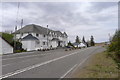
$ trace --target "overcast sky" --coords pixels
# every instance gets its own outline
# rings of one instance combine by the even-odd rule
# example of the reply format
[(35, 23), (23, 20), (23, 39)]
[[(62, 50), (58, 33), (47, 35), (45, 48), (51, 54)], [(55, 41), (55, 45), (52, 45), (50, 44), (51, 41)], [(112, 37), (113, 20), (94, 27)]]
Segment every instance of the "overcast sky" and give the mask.
[(89, 41), (90, 36), (93, 35), (95, 39), (95, 42), (99, 42), (108, 41), (108, 35), (109, 33), (112, 35), (118, 27), (118, 3), (116, 2), (33, 2), (35, 3), (27, 2), (21, 2), (18, 14), (18, 18), (17, 15), (17, 11), (18, 9), (17, 7), (18, 3), (14, 2), (8, 3), (2, 3), (2, 9), (0, 9), (2, 13), (0, 13), (0, 16), (2, 16), (2, 21), (0, 21), (3, 25), (2, 29), (3, 31), (7, 30), (11, 30), (13, 31), (16, 24), (16, 17), (18, 22), (17, 24), (19, 29), (20, 27), (20, 22), (22, 18), (24, 20), (24, 24), (22, 25), (35, 24), (45, 27), (48, 23), (50, 29), (57, 30), (59, 30), (63, 32), (65, 31), (68, 34), (69, 38), (70, 41), (74, 42), (75, 38), (78, 34), (81, 40), (84, 35), (87, 42), (88, 39)]

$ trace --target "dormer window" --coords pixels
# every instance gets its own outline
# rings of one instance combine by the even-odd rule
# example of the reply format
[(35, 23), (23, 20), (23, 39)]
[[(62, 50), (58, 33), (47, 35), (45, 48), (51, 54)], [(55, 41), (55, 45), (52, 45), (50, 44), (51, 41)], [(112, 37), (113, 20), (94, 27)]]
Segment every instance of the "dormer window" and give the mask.
[(36, 34), (36, 37), (39, 37), (39, 34)]

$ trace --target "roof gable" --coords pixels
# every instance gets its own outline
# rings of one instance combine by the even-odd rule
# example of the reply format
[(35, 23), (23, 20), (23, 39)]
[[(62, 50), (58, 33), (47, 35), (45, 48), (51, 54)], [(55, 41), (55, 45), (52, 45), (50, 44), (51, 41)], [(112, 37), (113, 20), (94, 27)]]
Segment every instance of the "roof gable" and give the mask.
[(27, 33), (32, 32), (42, 34), (47, 35), (47, 31), (48, 29), (48, 34), (51, 33), (54, 35), (55, 34), (59, 35), (57, 36), (61, 36), (68, 35), (63, 33), (62, 35), (62, 32), (58, 31), (56, 31), (46, 28), (42, 27), (38, 25), (32, 24), (29, 25), (26, 25), (26, 26), (20, 29), (13, 33), (14, 34)]
[(12, 47), (13, 47), (11, 44), (0, 35), (0, 38), (6, 42), (6, 43)]
[(22, 37), (22, 41), (27, 40), (39, 40), (31, 34), (30, 34), (28, 35), (23, 38)]

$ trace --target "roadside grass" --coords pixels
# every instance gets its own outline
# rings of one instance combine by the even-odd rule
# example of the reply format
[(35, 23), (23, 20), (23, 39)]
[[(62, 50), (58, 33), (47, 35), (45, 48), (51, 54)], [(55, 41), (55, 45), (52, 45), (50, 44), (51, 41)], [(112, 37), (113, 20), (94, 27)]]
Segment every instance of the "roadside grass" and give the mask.
[(119, 74), (118, 70), (119, 71), (117, 67), (117, 65), (113, 59), (107, 55), (107, 52), (101, 52), (103, 53), (99, 53), (94, 55), (93, 56), (90, 60), (88, 64), (86, 64), (84, 68), (77, 72), (74, 77), (81, 78), (118, 78), (119, 77), (118, 72)]

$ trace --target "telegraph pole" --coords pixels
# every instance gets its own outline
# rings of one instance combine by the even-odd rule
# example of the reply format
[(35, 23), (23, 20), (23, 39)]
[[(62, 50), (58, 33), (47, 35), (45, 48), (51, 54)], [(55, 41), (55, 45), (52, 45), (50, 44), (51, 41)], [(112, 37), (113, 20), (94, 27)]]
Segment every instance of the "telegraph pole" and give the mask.
[[(17, 31), (18, 18), (19, 11), (20, 3), (19, 1), (18, 4), (17, 8), (18, 8), (16, 17), (16, 21), (15, 32)], [(14, 52), (16, 49), (16, 33), (14, 33)]]
[(48, 47), (48, 24), (47, 26), (47, 49)]
[(23, 19), (21, 19), (21, 29), (23, 25)]
[[(21, 29), (23, 25), (23, 19), (21, 19)], [(22, 36), (22, 35), (21, 31), (20, 34), (20, 40)]]
[[(16, 49), (16, 32), (15, 34), (14, 32), (14, 53)], [(15, 26), (15, 32), (18, 31), (17, 30), (17, 26)]]

